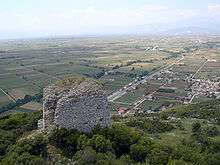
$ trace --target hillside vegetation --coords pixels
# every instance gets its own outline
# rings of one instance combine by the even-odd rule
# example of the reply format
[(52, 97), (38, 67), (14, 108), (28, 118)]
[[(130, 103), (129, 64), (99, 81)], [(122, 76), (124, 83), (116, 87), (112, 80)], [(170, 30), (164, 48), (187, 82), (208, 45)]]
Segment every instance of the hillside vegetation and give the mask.
[(153, 114), (143, 114), (128, 118), (122, 118), (114, 117), (112, 127), (103, 129), (97, 127), (92, 133), (88, 134), (81, 133), (74, 130), (60, 129), (56, 129), (49, 133), (43, 133), (37, 130), (37, 122), (41, 117), (41, 112), (29, 113), (19, 113), (7, 115), (0, 118), (0, 164), (6, 165), (53, 164), (99, 165), (126, 165), (141, 164), (164, 165), (220, 165), (220, 128), (218, 116), (219, 112), (219, 100), (216, 100), (183, 107)]

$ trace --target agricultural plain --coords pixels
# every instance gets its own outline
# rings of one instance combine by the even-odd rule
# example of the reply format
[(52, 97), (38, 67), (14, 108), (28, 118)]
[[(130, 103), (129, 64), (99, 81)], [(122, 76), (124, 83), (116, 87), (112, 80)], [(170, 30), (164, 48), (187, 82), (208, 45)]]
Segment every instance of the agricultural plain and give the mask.
[[(109, 37), (89, 37), (67, 38), (33, 39), (0, 41), (0, 107), (4, 106), (28, 95), (32, 96), (41, 93), (45, 86), (67, 76), (76, 75), (82, 75), (94, 78), (99, 80), (103, 83), (108, 96), (118, 91), (124, 91), (126, 93), (110, 102), (110, 107), (114, 110), (123, 107), (129, 108), (133, 110), (150, 111), (157, 111), (176, 106), (177, 105), (194, 103), (219, 97), (220, 57), (220, 36), (166, 36), (162, 37), (154, 36), (119, 36)], [(26, 105), (23, 105), (15, 110), (29, 111), (42, 109), (38, 103), (34, 102), (30, 102)], [(132, 89), (128, 88), (150, 74), (155, 74), (139, 85)], [(204, 87), (208, 91), (201, 91)]]

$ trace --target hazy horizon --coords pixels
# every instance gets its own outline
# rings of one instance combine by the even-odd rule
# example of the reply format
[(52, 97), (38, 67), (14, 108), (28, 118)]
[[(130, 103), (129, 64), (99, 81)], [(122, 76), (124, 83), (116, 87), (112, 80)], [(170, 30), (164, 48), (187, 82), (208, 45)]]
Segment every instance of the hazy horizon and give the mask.
[(214, 0), (194, 1), (186, 0), (138, 0), (134, 1), (128, 0), (121, 0), (120, 2), (115, 0), (83, 0), (79, 1), (63, 0), (40, 0), (36, 1), (32, 0), (23, 0), (19, 1), (11, 0), (6, 1), (0, 1), (0, 17), (1, 21), (0, 32), (0, 39), (27, 38), (32, 38), (56, 36), (78, 36), (93, 35), (98, 36), (103, 35), (156, 34), (166, 34), (187, 33), (191, 34), (197, 33), (201, 34), (214, 33), (220, 33), (219, 27), (220, 25), (220, 0)]

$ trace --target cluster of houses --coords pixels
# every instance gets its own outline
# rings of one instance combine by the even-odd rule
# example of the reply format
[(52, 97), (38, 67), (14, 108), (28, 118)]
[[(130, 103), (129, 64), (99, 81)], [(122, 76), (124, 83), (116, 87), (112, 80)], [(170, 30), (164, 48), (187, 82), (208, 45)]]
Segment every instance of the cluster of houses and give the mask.
[[(204, 96), (211, 98), (220, 98), (220, 79), (219, 77), (212, 81), (213, 80), (205, 79), (195, 79), (191, 78), (191, 75), (189, 75), (185, 77), (180, 77), (173, 72), (169, 69), (168, 71), (163, 71), (153, 77), (154, 80), (162, 80), (168, 84), (176, 80), (182, 80), (188, 83), (189, 85), (184, 89), (187, 91), (188, 91), (186, 96), (181, 96), (176, 98), (177, 101), (180, 102), (187, 103), (195, 96), (201, 95)], [(147, 98), (149, 100), (153, 100), (153, 96), (152, 95), (148, 95)]]
[(192, 94), (201, 95), (209, 97), (213, 97), (218, 98), (220, 97), (220, 82), (216, 81), (207, 80), (201, 79), (191, 79), (191, 83), (190, 92)]
[(123, 107), (118, 107), (116, 110), (117, 113), (116, 114), (117, 116), (122, 117), (133, 116), (135, 114), (135, 110), (134, 112), (131, 108)]
[[(200, 96), (204, 96), (210, 98), (215, 98), (220, 99), (220, 77), (212, 78), (211, 80), (209, 79), (195, 79), (191, 73), (182, 74), (182, 72), (175, 72), (171, 66), (170, 68), (163, 70), (160, 71), (153, 75), (150, 79), (151, 80), (156, 83), (161, 84), (160, 88), (166, 89), (168, 90), (162, 90), (160, 91), (155, 89), (155, 91), (150, 93), (147, 93), (143, 95), (144, 99), (147, 100), (153, 101), (161, 98), (156, 93), (157, 92), (165, 92), (164, 96), (167, 96), (175, 100), (180, 103), (184, 103), (188, 104), (192, 102), (195, 97)], [(129, 115), (134, 112), (134, 109), (136, 110), (136, 113), (140, 111), (140, 109), (138, 108), (130, 109), (122, 107), (117, 108), (117, 114), (122, 117)], [(133, 82), (124, 87), (122, 90), (124, 90), (127, 92), (131, 90), (135, 90), (137, 86), (133, 84), (140, 81), (141, 79), (141, 82), (145, 83), (147, 81), (143, 81), (141, 76), (141, 78), (138, 78)], [(179, 92), (174, 92), (178, 90), (175, 84), (178, 84), (178, 82), (182, 82), (185, 87), (183, 90), (179, 90)], [(165, 109), (170, 108), (174, 105), (173, 104), (169, 104), (165, 105), (161, 105), (160, 110), (164, 110)], [(217, 60), (206, 60), (209, 61), (214, 62)], [(184, 65), (186, 64), (182, 63), (178, 66)]]

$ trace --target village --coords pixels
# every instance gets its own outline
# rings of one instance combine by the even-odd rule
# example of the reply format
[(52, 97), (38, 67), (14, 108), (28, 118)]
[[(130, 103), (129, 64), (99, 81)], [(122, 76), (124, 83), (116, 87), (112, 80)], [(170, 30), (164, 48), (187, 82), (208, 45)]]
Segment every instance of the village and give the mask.
[[(192, 71), (187, 73), (179, 71), (182, 66), (184, 70), (187, 65), (182, 60), (169, 67), (163, 69), (151, 75), (146, 79), (146, 77), (138, 77), (132, 82), (125, 86), (120, 92), (125, 92), (122, 96), (118, 96), (123, 98), (126, 93), (135, 93), (140, 87), (144, 91), (143, 95), (136, 100), (130, 107), (118, 106), (116, 115), (123, 117), (134, 115), (138, 113), (142, 113), (146, 112), (148, 113), (152, 113), (174, 107), (176, 105), (196, 103), (201, 98), (207, 100), (220, 98), (220, 76), (216, 75), (212, 77), (201, 78), (197, 75), (202, 74), (206, 71), (202, 68), (207, 68), (211, 65), (217, 61), (215, 60), (209, 60), (207, 59), (198, 66), (193, 73)], [(153, 102), (161, 104), (154, 109), (145, 106), (144, 110), (142, 105), (146, 102), (146, 103)], [(139, 86), (143, 84), (147, 86), (144, 88)], [(175, 68), (179, 67), (178, 70)]]

